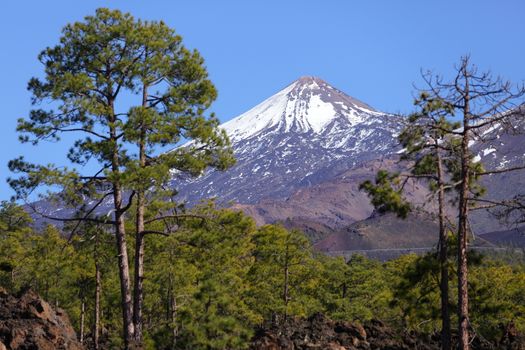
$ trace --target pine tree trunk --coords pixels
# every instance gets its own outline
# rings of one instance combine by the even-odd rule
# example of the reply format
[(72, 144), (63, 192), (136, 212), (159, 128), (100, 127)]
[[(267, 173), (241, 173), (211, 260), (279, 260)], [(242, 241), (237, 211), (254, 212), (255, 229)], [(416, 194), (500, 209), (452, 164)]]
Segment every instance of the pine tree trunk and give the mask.
[[(443, 350), (451, 350), (451, 326), (449, 306), (449, 280), (448, 259), (448, 238), (445, 220), (445, 204), (444, 181), (444, 174), (442, 160), (439, 148), (436, 148), (438, 175), (438, 184), (439, 226), (439, 256), (441, 275), (440, 287), (441, 291), (441, 308), (442, 326), (441, 337)], [(438, 146), (437, 141), (435, 146)]]
[[(143, 285), (144, 275), (144, 258), (145, 244), (143, 232), (145, 228), (144, 222), (145, 206), (145, 193), (141, 186), (137, 191), (136, 231), (135, 254), (134, 287), (133, 319), (135, 331), (135, 342), (138, 347), (142, 346), (143, 336), (143, 323), (142, 310), (144, 295)], [(146, 126), (143, 120), (141, 128), (141, 132), (139, 142), (139, 164), (141, 168), (146, 167)], [(146, 83), (143, 87), (142, 105), (143, 109), (147, 107), (148, 87)]]
[(134, 283), (133, 319), (135, 330), (135, 341), (137, 345), (142, 344), (142, 316), (143, 294), (144, 268), (144, 237), (142, 232), (144, 231), (144, 202), (143, 193), (137, 195), (136, 235), (135, 248), (135, 260)]
[(81, 303), (80, 326), (80, 338), (79, 340), (82, 345), (84, 342), (84, 337), (85, 319), (85, 303), (83, 300)]
[(470, 112), (469, 99), (469, 87), (468, 82), (469, 78), (465, 67), (463, 73), (465, 78), (465, 82), (463, 118), (463, 132), (461, 146), (461, 178), (462, 182), (459, 197), (458, 239), (458, 314), (459, 350), (469, 350), (469, 339), (468, 278), (467, 253), (467, 237), (468, 207), (470, 154), (468, 144), (470, 136), (469, 127), (469, 116)]
[(284, 271), (284, 282), (283, 299), (285, 307), (285, 313), (287, 312), (287, 308), (289, 297), (288, 298), (289, 290), (288, 292), (289, 276), (289, 269), (287, 265), (286, 264)]
[(287, 305), (288, 307), (289, 295), (289, 258), (288, 245), (286, 249), (284, 272), (283, 294), (283, 299), (285, 308), (284, 315), (284, 319), (286, 322), (288, 312)]
[[(110, 128), (110, 139), (113, 144), (111, 169), (115, 178), (112, 184), (115, 215), (115, 234), (117, 247), (119, 275), (121, 291), (121, 300), (123, 320), (123, 330), (125, 349), (129, 349), (134, 337), (134, 328), (132, 310), (132, 302), (128, 252), (127, 247), (122, 195), (122, 190), (120, 180), (118, 177), (120, 174), (120, 167), (118, 143), (117, 133), (115, 125), (115, 117), (113, 113), (109, 116), (111, 121)], [(111, 112), (114, 109), (113, 102), (109, 100), (109, 105)]]
[(125, 232), (125, 227), (123, 215), (121, 211), (122, 203), (122, 196), (120, 188), (118, 185), (114, 185), (114, 197), (115, 205), (117, 209), (115, 214), (116, 220), (115, 232), (117, 244), (118, 261), (121, 292), (121, 299), (123, 319), (125, 349), (129, 349), (130, 346), (134, 338), (134, 328), (132, 312), (132, 307), (131, 288), (129, 266), (127, 247)]
[(172, 338), (173, 336), (172, 343), (172, 348), (176, 350), (176, 346), (178, 337), (178, 328), (176, 324), (177, 308), (177, 304), (175, 296), (175, 293), (171, 293), (171, 313), (172, 333)]
[(101, 274), (99, 262), (98, 251), (98, 232), (97, 234), (95, 244), (95, 296), (94, 319), (94, 324), (93, 335), (94, 349), (99, 350), (99, 345), (100, 323), (100, 310), (101, 288)]

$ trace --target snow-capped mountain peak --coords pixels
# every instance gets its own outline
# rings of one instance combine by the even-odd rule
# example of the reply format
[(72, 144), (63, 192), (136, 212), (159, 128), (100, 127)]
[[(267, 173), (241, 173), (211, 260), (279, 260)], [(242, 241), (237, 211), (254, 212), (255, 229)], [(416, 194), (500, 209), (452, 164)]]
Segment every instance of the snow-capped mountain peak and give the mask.
[(247, 138), (253, 137), (262, 131), (271, 129), (275, 132), (286, 133), (290, 132), (303, 133), (313, 132), (317, 134), (322, 133), (325, 128), (337, 119), (342, 117), (348, 124), (357, 124), (363, 122), (366, 115), (382, 115), (371, 107), (360, 101), (348, 96), (330, 85), (321, 79), (309, 76), (300, 78), (277, 93), (243, 114), (227, 122), (222, 125), (234, 143)]
[(308, 187), (320, 182), (328, 180), (340, 173), (368, 160), (380, 158), (397, 151), (396, 136), (402, 125), (399, 117), (383, 113), (333, 87), (321, 79), (314, 77), (302, 77), (243, 114), (221, 125), (226, 131), (232, 141), (237, 163), (233, 168), (223, 172), (210, 170), (198, 178), (182, 179), (174, 179), (174, 186), (178, 188), (181, 197), (191, 202), (195, 202), (202, 198), (217, 197), (222, 201), (233, 201), (241, 203), (254, 203), (266, 198), (285, 198), (299, 188)]

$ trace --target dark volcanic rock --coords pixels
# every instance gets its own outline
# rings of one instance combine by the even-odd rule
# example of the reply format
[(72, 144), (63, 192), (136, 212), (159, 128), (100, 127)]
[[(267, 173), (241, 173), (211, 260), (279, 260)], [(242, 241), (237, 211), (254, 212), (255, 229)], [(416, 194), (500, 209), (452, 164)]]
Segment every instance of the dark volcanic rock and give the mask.
[[(403, 332), (394, 329), (377, 320), (372, 320), (363, 326), (357, 323), (331, 320), (320, 314), (316, 314), (307, 319), (299, 318), (290, 318), (277, 324), (268, 325), (257, 332), (252, 341), (250, 350), (275, 350), (279, 349), (296, 350), (318, 349), (333, 350), (377, 350), (381, 349), (396, 350), (407, 350), (411, 349), (428, 350), (440, 349), (440, 334), (420, 334)], [(471, 344), (473, 350), (498, 349), (525, 349), (525, 339), (517, 331), (513, 324), (509, 324), (505, 329), (505, 335), (498, 344), (483, 342), (478, 337), (474, 338)]]
[(65, 312), (59, 309), (55, 310), (46, 302), (41, 299), (37, 294), (30, 290), (23, 293), (18, 297), (13, 296), (9, 294), (4, 290), (0, 288), (0, 350), (31, 349), (51, 350), (55, 349), (80, 350), (85, 348), (77, 341), (76, 335)]
[(286, 349), (329, 349), (333, 350), (358, 349), (366, 350), (377, 349), (439, 349), (438, 342), (432, 342), (425, 346), (415, 338), (397, 335), (395, 331), (389, 328), (379, 321), (373, 321), (363, 327), (357, 323), (330, 320), (321, 314), (316, 314), (307, 319), (289, 318), (279, 326), (271, 326), (258, 332), (254, 338), (250, 349), (255, 350)]

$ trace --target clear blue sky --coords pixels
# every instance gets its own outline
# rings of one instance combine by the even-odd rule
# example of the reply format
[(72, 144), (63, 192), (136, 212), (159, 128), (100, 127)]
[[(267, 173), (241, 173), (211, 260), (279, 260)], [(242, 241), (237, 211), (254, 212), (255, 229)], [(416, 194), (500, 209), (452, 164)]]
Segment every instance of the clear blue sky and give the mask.
[(340, 89), (380, 110), (391, 112), (407, 112), (411, 110), (413, 85), (420, 83), (420, 69), (424, 68), (447, 74), (461, 55), (469, 52), (477, 65), (516, 82), (525, 80), (525, 2), (521, 0), (398, 0), (220, 0), (152, 0), (28, 1), (4, 1), (0, 15), (0, 65), (2, 81), (0, 85), (1, 118), (0, 137), (0, 199), (7, 199), (12, 193), (4, 180), (8, 176), (7, 161), (19, 155), (25, 155), (29, 160), (63, 163), (66, 145), (55, 145), (34, 147), (18, 143), (15, 131), (16, 119), (27, 115), (30, 107), (26, 85), (30, 77), (43, 73), (36, 57), (41, 50), (57, 43), (62, 26), (94, 13), (96, 7), (108, 7), (130, 12), (136, 17), (153, 20), (163, 20), (183, 36), (186, 46), (198, 49), (204, 57), (211, 77), (220, 92), (213, 109), (222, 121), (235, 117), (285, 86), (302, 75), (319, 76)]

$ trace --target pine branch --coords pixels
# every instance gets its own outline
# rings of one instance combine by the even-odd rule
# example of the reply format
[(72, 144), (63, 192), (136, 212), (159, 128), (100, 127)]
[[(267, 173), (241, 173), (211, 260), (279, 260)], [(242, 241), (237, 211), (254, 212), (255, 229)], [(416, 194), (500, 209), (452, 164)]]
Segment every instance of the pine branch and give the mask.
[(201, 220), (205, 221), (209, 218), (207, 217), (202, 215), (194, 214), (174, 214), (170, 215), (166, 215), (147, 220), (145, 220), (145, 224), (149, 224), (152, 223), (169, 219), (173, 219), (190, 218), (203, 219)]
[(520, 166), (509, 168), (494, 170), (479, 172), (474, 172), (473, 175), (478, 176), (482, 176), (510, 172), (514, 171), (523, 170), (525, 169), (525, 165), (521, 166)]

